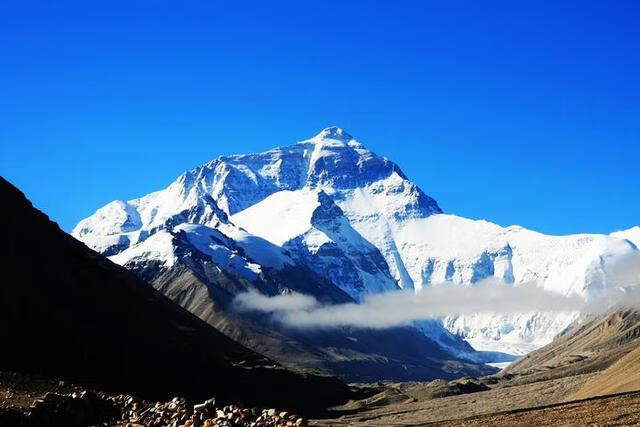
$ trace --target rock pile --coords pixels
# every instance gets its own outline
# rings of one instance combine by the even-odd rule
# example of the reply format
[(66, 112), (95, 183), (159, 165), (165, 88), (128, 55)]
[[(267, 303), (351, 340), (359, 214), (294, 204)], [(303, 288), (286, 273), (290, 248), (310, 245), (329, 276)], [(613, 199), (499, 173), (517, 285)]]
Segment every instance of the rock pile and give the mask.
[(307, 420), (294, 414), (274, 409), (245, 408), (241, 405), (230, 405), (222, 406), (216, 405), (216, 399), (212, 398), (202, 403), (190, 407), (185, 400), (177, 397), (168, 402), (156, 402), (152, 404), (138, 401), (132, 396), (122, 395), (114, 397), (122, 406), (121, 425), (132, 427), (158, 427), (162, 426), (179, 427), (225, 427), (248, 426), (252, 427), (265, 426), (278, 426), (307, 427)]
[(68, 394), (56, 393), (47, 393), (40, 399), (35, 400), (29, 408), (22, 410), (18, 408), (6, 408), (0, 411), (0, 426), (25, 427), (71, 427), (91, 425), (130, 427), (205, 427), (270, 426), (308, 427), (307, 420), (291, 413), (274, 409), (245, 408), (241, 405), (217, 405), (215, 397), (192, 406), (185, 399), (176, 397), (167, 402), (153, 402), (140, 400), (130, 395), (120, 395), (114, 396), (99, 392), (85, 391), (77, 391)]

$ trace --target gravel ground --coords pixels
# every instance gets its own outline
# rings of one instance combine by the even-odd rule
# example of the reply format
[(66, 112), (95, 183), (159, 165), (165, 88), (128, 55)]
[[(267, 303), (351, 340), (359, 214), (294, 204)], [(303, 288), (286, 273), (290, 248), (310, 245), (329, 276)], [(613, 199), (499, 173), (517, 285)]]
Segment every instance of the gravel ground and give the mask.
[(334, 419), (314, 420), (310, 424), (320, 426), (339, 426), (343, 425), (362, 426), (403, 426), (422, 425), (430, 423), (441, 423), (447, 421), (520, 409), (556, 404), (580, 388), (594, 373), (570, 377), (524, 384), (512, 385), (509, 381), (495, 385), (491, 390), (461, 395), (438, 398), (422, 397), (430, 395), (426, 391), (428, 384), (416, 384), (409, 387), (391, 386), (382, 392), (364, 401), (352, 402), (336, 410)]
[(477, 417), (465, 420), (459, 420), (436, 424), (444, 426), (485, 426), (489, 427), (512, 426), (629, 426), (640, 425), (640, 392), (634, 392), (629, 394), (591, 399), (587, 401), (563, 404), (551, 407), (501, 414)]

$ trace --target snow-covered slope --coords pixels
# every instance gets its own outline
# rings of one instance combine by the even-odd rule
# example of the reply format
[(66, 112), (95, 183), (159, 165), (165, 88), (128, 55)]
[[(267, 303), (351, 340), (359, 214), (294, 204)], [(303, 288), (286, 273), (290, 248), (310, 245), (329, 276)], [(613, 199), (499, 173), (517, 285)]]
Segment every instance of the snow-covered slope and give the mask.
[(233, 216), (232, 221), (240, 225), (250, 232), (283, 247), (298, 261), (306, 265), (318, 274), (325, 276), (355, 299), (359, 300), (368, 293), (375, 293), (399, 289), (398, 285), (390, 273), (387, 263), (377, 248), (355, 231), (346, 217), (330, 196), (321, 190), (312, 190), (307, 188), (299, 191), (284, 191), (273, 194), (262, 201)]
[[(340, 205), (348, 212), (354, 228), (365, 238), (380, 245), (381, 252), (387, 256), (387, 261), (396, 262), (406, 273), (404, 283), (418, 290), (430, 286), (446, 286), (446, 283), (473, 284), (490, 277), (497, 277), (514, 286), (535, 282), (546, 290), (564, 295), (587, 295), (606, 286), (605, 268), (608, 262), (635, 249), (628, 241), (605, 235), (548, 236), (515, 226), (505, 228), (485, 221), (476, 221), (445, 214), (434, 214), (424, 218), (409, 218), (398, 221), (386, 218), (381, 214), (368, 216), (362, 208), (363, 204), (352, 199)], [(450, 316), (442, 320), (447, 329), (466, 338), (478, 349), (503, 351), (521, 354), (548, 343), (577, 317), (578, 313), (558, 313), (554, 314), (532, 313), (504, 316), (497, 313), (472, 316)], [(294, 240), (293, 235), (275, 240), (270, 231), (278, 228), (278, 218), (285, 218), (289, 204), (284, 201), (280, 192), (232, 217), (232, 221), (256, 234), (284, 247)], [(311, 205), (292, 193), (290, 198), (296, 206)], [(312, 241), (305, 241), (309, 249), (318, 245)], [(269, 216), (259, 215), (269, 211)], [(368, 291), (380, 291), (371, 287)], [(391, 247), (395, 250), (384, 250)]]
[(231, 274), (236, 274), (249, 280), (256, 280), (262, 271), (262, 267), (281, 269), (285, 267), (294, 265), (294, 261), (280, 248), (266, 241), (239, 230), (234, 239), (222, 234), (219, 230), (197, 224), (183, 223), (174, 227), (160, 230), (138, 244), (133, 245), (119, 253), (109, 258), (120, 265), (130, 266), (147, 263), (151, 261), (159, 263), (162, 268), (170, 268), (178, 261), (180, 248), (186, 243), (191, 247), (207, 257), (219, 267)]
[[(332, 126), (314, 137), (295, 144), (255, 154), (224, 156), (183, 174), (167, 188), (135, 200), (112, 202), (78, 224), (72, 234), (89, 245), (121, 263), (142, 251), (156, 258), (171, 261), (170, 255), (156, 248), (164, 238), (158, 232), (171, 232), (182, 223), (197, 224), (219, 232), (242, 247), (242, 239), (278, 247), (291, 262), (304, 265), (328, 279), (357, 300), (367, 293), (380, 292), (400, 288), (419, 290), (430, 286), (457, 283), (472, 285), (486, 278), (497, 277), (514, 286), (534, 281), (547, 290), (565, 295), (574, 293), (585, 295), (606, 285), (604, 269), (613, 257), (637, 250), (639, 228), (607, 236), (599, 235), (548, 236), (515, 226), (503, 227), (484, 221), (471, 220), (443, 213), (437, 203), (409, 180), (394, 163), (373, 153), (341, 129)], [(494, 315), (447, 317), (442, 323), (452, 332), (463, 335), (476, 345), (488, 349), (508, 348), (520, 352), (546, 343), (575, 319), (576, 314), (552, 315), (538, 313), (504, 316), (498, 313)], [(243, 250), (247, 266), (231, 263), (239, 271), (257, 271), (263, 264), (258, 251)], [(198, 235), (200, 229), (189, 224), (184, 233)]]
[(208, 256), (221, 267), (249, 278), (256, 278), (262, 267), (279, 269), (295, 263), (283, 249), (261, 238), (254, 236), (239, 228), (229, 221), (226, 213), (219, 208), (213, 199), (200, 184), (194, 181), (189, 173), (185, 173), (167, 188), (140, 198), (128, 201), (113, 201), (76, 226), (71, 234), (93, 249), (111, 257), (114, 262), (124, 265), (130, 262), (160, 261), (165, 267), (171, 267), (176, 260), (174, 236), (183, 233), (189, 242), (197, 249)]
[(611, 236), (628, 240), (638, 247), (640, 247), (640, 226), (636, 226), (629, 229), (615, 232), (611, 233)]

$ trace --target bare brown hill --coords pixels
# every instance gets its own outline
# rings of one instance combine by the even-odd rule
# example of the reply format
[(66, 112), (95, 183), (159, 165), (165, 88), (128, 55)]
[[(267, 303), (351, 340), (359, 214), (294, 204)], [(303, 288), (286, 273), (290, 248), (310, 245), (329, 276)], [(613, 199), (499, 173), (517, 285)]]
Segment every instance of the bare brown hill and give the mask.
[(633, 350), (640, 344), (640, 312), (633, 310), (625, 310), (603, 315), (589, 317), (578, 323), (550, 344), (527, 355), (503, 371), (502, 376), (516, 375), (529, 377), (531, 381), (538, 380), (556, 378), (600, 371), (604, 370)]
[(578, 392), (570, 396), (567, 400), (575, 400), (624, 392), (628, 392), (640, 390), (640, 347), (639, 347), (627, 354), (601, 373), (587, 382)]

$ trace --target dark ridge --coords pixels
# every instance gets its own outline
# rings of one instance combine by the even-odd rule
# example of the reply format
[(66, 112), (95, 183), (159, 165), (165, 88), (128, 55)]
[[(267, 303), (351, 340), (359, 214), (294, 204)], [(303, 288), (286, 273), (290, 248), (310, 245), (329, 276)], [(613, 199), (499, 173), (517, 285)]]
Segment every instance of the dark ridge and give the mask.
[(215, 395), (220, 400), (256, 406), (284, 408), (308, 415), (322, 414), (328, 406), (342, 403), (354, 396), (349, 387), (335, 378), (295, 373), (238, 344), (174, 303), (128, 271), (116, 265), (64, 232), (43, 213), (35, 209), (18, 189), (0, 177), (0, 192), (3, 208), (0, 212), (3, 234), (0, 256), (3, 277), (0, 287), (0, 340), (0, 369), (67, 379), (110, 392), (132, 392), (151, 398), (168, 398), (179, 395), (192, 399), (204, 399)]

